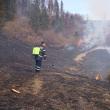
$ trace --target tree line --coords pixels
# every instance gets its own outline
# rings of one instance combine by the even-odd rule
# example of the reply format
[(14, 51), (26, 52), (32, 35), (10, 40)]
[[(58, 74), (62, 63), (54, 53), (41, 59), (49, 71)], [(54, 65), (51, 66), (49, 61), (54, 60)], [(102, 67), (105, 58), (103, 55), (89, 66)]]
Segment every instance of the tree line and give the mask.
[[(27, 16), (30, 20), (30, 22), (34, 30), (36, 31), (40, 29), (45, 29), (52, 28), (56, 31), (64, 31), (66, 29), (68, 30), (73, 28), (80, 28), (79, 30), (81, 31), (84, 23), (83, 17), (77, 14), (73, 14), (64, 11), (64, 5), (62, 0), (61, 1), (57, 0), (0, 0), (0, 21), (6, 21), (12, 19), (16, 16)], [(76, 32), (78, 36), (81, 32)]]

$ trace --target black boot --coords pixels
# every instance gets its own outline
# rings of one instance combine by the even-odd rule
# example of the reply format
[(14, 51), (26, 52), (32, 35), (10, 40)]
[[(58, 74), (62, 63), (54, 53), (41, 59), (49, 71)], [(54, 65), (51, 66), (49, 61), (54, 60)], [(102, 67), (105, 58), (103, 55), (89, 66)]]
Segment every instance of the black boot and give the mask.
[(36, 70), (35, 68), (35, 72), (40, 72), (40, 70)]
[(36, 72), (40, 72), (40, 67), (39, 66), (35, 66), (35, 70)]

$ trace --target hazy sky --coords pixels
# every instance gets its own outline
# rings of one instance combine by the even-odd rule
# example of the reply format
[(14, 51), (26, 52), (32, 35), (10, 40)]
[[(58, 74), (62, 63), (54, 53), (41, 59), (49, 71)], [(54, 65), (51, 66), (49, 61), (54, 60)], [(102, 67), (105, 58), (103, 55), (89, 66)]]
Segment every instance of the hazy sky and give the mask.
[(85, 16), (86, 18), (88, 15), (89, 19), (97, 19), (99, 20), (102, 19), (100, 20), (104, 19), (108, 20), (109, 19), (110, 21), (110, 0), (63, 0), (64, 4), (64, 6), (65, 10), (70, 12), (73, 13), (80, 13), (80, 14)]

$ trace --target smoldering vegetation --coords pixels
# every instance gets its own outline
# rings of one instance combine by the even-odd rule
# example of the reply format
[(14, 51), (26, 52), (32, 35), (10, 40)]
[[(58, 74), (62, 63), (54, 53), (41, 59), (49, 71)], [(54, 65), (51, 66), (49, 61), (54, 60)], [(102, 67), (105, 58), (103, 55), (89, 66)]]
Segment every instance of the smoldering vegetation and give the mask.
[[(110, 83), (106, 78), (110, 71), (110, 56), (109, 37), (110, 33), (109, 30), (110, 28), (109, 21), (96, 21), (84, 20), (83, 17), (77, 14), (73, 15), (69, 13), (61, 13), (63, 10), (63, 2), (60, 7), (61, 9), (59, 14), (58, 1), (56, 0), (55, 4), (56, 10), (53, 9), (53, 4), (52, 0), (49, 0), (48, 6), (44, 7), (45, 6), (43, 0), (42, 1), (42, 8), (37, 5), (39, 5), (38, 0), (34, 0), (37, 2), (31, 2), (31, 8), (30, 5), (30, 0), (21, 0), (17, 1), (13, 0), (5, 1), (1, 1), (4, 5), (0, 5), (0, 14), (4, 18), (1, 18), (4, 24), (0, 24), (2, 27), (0, 31), (0, 90), (0, 109), (5, 110), (9, 109), (10, 110), (74, 110), (110, 110)], [(43, 62), (42, 69), (40, 73), (36, 73), (34, 70), (34, 62), (32, 54), (31, 56), (32, 47), (42, 41), (42, 40), (46, 42), (47, 46), (47, 60)], [(41, 12), (45, 12), (44, 17), (48, 22), (38, 22), (41, 14)], [(30, 19), (30, 14), (28, 13), (30, 8), (34, 11), (33, 12)], [(7, 12), (10, 18), (9, 19), (6, 15)], [(46, 13), (45, 7), (47, 9)], [(35, 14), (37, 9), (37, 14)], [(10, 6), (8, 5), (10, 2)]]

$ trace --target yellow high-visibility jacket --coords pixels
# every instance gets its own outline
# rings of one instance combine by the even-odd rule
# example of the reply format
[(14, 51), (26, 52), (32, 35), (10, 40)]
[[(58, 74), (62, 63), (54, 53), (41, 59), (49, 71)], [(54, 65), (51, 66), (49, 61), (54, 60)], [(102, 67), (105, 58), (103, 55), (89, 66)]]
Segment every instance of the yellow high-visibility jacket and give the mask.
[(32, 53), (34, 55), (40, 55), (41, 49), (40, 47), (34, 47)]

